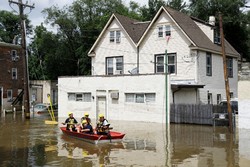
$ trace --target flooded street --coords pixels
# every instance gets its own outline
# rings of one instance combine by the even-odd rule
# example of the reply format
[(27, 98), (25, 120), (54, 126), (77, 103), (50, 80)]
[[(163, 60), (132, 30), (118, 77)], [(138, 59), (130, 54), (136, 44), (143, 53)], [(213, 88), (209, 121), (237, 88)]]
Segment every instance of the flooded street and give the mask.
[[(249, 166), (250, 162), (250, 157), (243, 157), (240, 155), (238, 135), (230, 134), (227, 127), (218, 127), (194, 125), (172, 124), (168, 127), (163, 124), (139, 122), (109, 121), (115, 129), (113, 130), (127, 133), (122, 143), (112, 143), (95, 145), (63, 135), (58, 126), (60, 125), (45, 125), (44, 120), (50, 118), (45, 116), (33, 117), (28, 121), (19, 114), (14, 117), (13, 114), (7, 114), (6, 117), (1, 117), (0, 126), (0, 166), (82, 166), (86, 167), (95, 166), (136, 166), (152, 166), (197, 167), (201, 167)], [(58, 121), (63, 123), (64, 119)], [(250, 142), (245, 145), (250, 145)]]

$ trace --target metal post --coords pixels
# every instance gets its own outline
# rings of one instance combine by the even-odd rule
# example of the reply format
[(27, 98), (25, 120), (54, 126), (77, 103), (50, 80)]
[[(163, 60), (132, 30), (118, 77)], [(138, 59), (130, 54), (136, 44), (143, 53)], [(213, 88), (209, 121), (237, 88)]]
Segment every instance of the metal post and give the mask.
[(166, 99), (165, 103), (166, 111), (166, 124), (169, 124), (169, 120), (168, 115), (169, 115), (168, 108), (168, 93), (169, 95), (168, 86), (168, 63), (167, 48), (165, 51), (165, 64), (164, 62), (165, 66), (165, 94), (166, 98), (164, 99)]

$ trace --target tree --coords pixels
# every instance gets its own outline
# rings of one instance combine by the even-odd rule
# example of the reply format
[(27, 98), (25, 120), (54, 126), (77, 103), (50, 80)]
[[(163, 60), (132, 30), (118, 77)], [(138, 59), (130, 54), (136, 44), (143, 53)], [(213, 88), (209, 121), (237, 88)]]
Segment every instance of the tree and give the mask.
[[(19, 39), (17, 37), (21, 38), (20, 20), (20, 19), (19, 15), (16, 15), (11, 12), (2, 10), (1, 12), (0, 10), (0, 41), (6, 42), (9, 43), (13, 43), (13, 41), (15, 42)], [(27, 14), (25, 17), (26, 22), (26, 26), (27, 34), (31, 34), (32, 32), (32, 26), (30, 25), (30, 21), (27, 17)], [(16, 41), (14, 41), (15, 39)]]
[(168, 6), (176, 10), (180, 11), (184, 13), (188, 12), (185, 10), (187, 6), (186, 2), (183, 1), (185, 0), (169, 0), (167, 3)]
[(148, 7), (144, 5), (144, 6), (140, 8), (140, 12), (142, 16), (142, 20), (147, 21), (152, 20), (155, 15), (160, 8), (161, 6), (165, 6), (166, 4), (166, 2), (162, 0), (148, 0)]

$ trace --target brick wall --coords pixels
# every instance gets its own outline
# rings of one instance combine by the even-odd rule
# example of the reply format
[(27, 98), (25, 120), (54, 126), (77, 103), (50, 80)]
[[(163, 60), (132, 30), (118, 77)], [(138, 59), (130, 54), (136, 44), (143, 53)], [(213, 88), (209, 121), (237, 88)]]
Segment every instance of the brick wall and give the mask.
[[(14, 99), (18, 94), (18, 90), (23, 89), (23, 82), (24, 70), (23, 62), (24, 58), (22, 55), (22, 51), (21, 46), (17, 45), (9, 44), (0, 42), (0, 88), (2, 89), (3, 103), (3, 107), (11, 105), (11, 102), (7, 102), (9, 104), (4, 104), (4, 102), (6, 102), (7, 94), (7, 90), (12, 90), (12, 95)], [(16, 79), (12, 79), (13, 68), (17, 69)], [(17, 55), (15, 59), (12, 58), (12, 54), (13, 50), (15, 50)]]

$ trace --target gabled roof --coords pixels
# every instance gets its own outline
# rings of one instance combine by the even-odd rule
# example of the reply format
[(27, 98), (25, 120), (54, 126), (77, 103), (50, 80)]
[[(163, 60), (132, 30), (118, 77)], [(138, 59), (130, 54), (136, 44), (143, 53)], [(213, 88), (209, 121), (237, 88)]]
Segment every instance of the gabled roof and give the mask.
[(116, 14), (112, 14), (112, 15), (99, 36), (90, 50), (88, 54), (90, 54), (95, 47), (99, 41), (100, 38), (103, 34), (114, 19), (116, 19), (126, 34), (127, 32), (128, 37), (131, 39), (135, 46), (137, 46), (136, 45), (142, 36), (144, 32), (147, 28), (150, 22), (141, 22), (137, 20), (115, 13)]
[(142, 36), (144, 32), (148, 26), (150, 22), (141, 22), (137, 20), (129, 18), (125, 16), (123, 16), (119, 14), (115, 14), (115, 16), (119, 21), (128, 34), (135, 44), (137, 44), (140, 39)]

